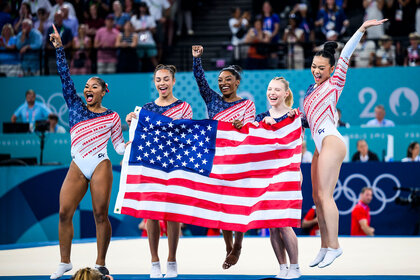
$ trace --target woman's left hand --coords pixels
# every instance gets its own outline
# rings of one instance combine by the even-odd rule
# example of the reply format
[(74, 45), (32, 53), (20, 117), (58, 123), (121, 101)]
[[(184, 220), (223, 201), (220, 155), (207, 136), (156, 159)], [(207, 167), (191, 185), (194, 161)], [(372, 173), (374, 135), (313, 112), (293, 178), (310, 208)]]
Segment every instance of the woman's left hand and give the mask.
[(243, 122), (239, 120), (237, 120), (237, 119), (233, 121), (232, 124), (235, 128), (240, 129), (243, 127)]
[(299, 115), (299, 113), (298, 109), (292, 109), (288, 112), (288, 116), (290, 117), (294, 117), (295, 115)]

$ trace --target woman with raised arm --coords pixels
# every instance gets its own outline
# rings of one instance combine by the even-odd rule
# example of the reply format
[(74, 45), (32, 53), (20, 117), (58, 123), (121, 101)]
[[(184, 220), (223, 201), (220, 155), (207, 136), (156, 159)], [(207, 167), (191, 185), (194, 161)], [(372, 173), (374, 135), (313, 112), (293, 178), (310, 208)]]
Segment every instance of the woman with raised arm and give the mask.
[(96, 227), (97, 249), (97, 256), (95, 268), (104, 275), (108, 275), (109, 271), (105, 266), (105, 259), (111, 236), (111, 226), (108, 216), (108, 211), (113, 179), (112, 166), (107, 154), (107, 144), (110, 137), (117, 153), (122, 155), (125, 150), (124, 140), (122, 135), (120, 118), (117, 113), (102, 106), (102, 99), (108, 91), (108, 85), (99, 77), (91, 77), (86, 83), (84, 89), (84, 96), (86, 103), (78, 96), (73, 82), (71, 78), (60, 35), (53, 24), (54, 33), (50, 34), (50, 40), (56, 50), (58, 72), (61, 79), (64, 98), (69, 109), (69, 120), (71, 139), (71, 149), (72, 161), (60, 192), (59, 227), (59, 238), (61, 261), (56, 271), (51, 275), (50, 279), (58, 279), (66, 272), (72, 269), (70, 258), (71, 245), (74, 231), (72, 221), (73, 216), (80, 202), (88, 190), (89, 182), (92, 199), (92, 205)]
[(343, 138), (336, 128), (338, 117), (336, 105), (344, 87), (349, 61), (352, 54), (364, 33), (369, 27), (381, 25), (387, 20), (366, 20), (346, 44), (342, 51), (336, 67), (334, 55), (337, 46), (337, 42), (328, 42), (324, 44), (323, 50), (317, 52), (312, 60), (311, 70), (315, 83), (309, 86), (304, 99), (303, 107), (316, 147), (311, 166), (311, 175), (313, 190), (313, 197), (317, 210), (319, 226), (321, 234), (321, 248), (318, 254), (310, 266), (326, 267), (342, 254), (338, 239), (338, 227), (339, 213), (333, 197), (334, 189), (337, 183), (340, 169), (346, 153), (346, 146)]
[[(156, 66), (154, 73), (154, 83), (159, 96), (156, 100), (145, 104), (142, 108), (174, 119), (192, 119), (193, 114), (191, 106), (187, 102), (177, 99), (173, 94), (173, 87), (176, 81), (175, 77), (176, 67), (172, 65), (166, 65), (160, 64)], [(150, 249), (152, 265), (150, 274), (150, 278), (162, 278), (162, 274), (158, 252), (158, 248), (160, 237), (160, 233), (161, 229), (158, 220), (147, 219), (146, 228)], [(181, 227), (179, 222), (167, 221), (167, 231), (169, 252), (167, 262), (167, 270), (165, 278), (173, 278), (178, 276), (177, 268), (176, 255), (177, 247), (180, 235)], [(131, 112), (126, 117), (126, 121), (130, 126), (132, 118), (137, 118), (135, 113)]]
[[(199, 88), (200, 93), (206, 104), (208, 115), (210, 119), (231, 122), (238, 130), (245, 124), (254, 121), (255, 115), (255, 104), (250, 100), (241, 98), (236, 94), (241, 80), (241, 67), (234, 65), (228, 66), (220, 71), (218, 79), (219, 89), (223, 95), (220, 95), (215, 91), (210, 88), (204, 74), (204, 71), (201, 65), (201, 56), (203, 52), (203, 47), (199, 45), (192, 46), (193, 64), (193, 70), (195, 78)], [(235, 232), (235, 241), (233, 244), (233, 231), (223, 230), (223, 234), (226, 246), (227, 255), (222, 267), (227, 269), (236, 264), (239, 258), (241, 251), (242, 243), (244, 232)]]

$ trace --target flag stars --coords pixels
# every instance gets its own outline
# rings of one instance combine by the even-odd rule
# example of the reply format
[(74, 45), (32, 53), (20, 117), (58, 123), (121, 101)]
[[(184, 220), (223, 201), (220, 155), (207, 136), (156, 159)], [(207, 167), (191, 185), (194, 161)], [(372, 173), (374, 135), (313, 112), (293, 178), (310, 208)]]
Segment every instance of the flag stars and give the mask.
[(200, 167), (199, 166), (199, 164), (197, 163), (193, 166), (196, 168)]
[(173, 140), (176, 142), (180, 141), (179, 140), (176, 136)]
[(163, 165), (162, 166), (165, 168), (166, 168), (168, 164), (165, 162), (161, 164)]
[(151, 123), (149, 126), (150, 129), (153, 129), (154, 127), (153, 123), (152, 125)]
[(169, 163), (172, 164), (174, 163), (174, 160), (173, 159), (169, 159)]
[(156, 158), (158, 161), (161, 161), (162, 157), (158, 155)]
[(157, 153), (156, 152), (156, 151), (153, 147), (151, 150), (152, 155), (153, 154)]
[(159, 119), (156, 123), (156, 125), (159, 125), (157, 126), (161, 125), (161, 121)]
[(154, 138), (154, 142), (158, 143), (157, 142), (160, 140), (158, 139), (160, 138), (156, 137)]
[(169, 153), (165, 151), (164, 154), (165, 157), (168, 157), (169, 155)]
[(185, 149), (184, 154), (188, 156), (190, 152), (187, 150), (186, 151)]
[(202, 160), (202, 164), (206, 165), (205, 164), (208, 162), (206, 161), (208, 160), (204, 159)]
[(195, 146), (193, 146), (192, 149), (192, 151), (196, 151), (197, 147)]
[(204, 153), (209, 153), (209, 149), (207, 148), (205, 148), (204, 151)]
[(171, 140), (167, 140), (166, 144), (169, 146), (172, 144)]
[(185, 124), (182, 124), (181, 127), (183, 129), (187, 128), (186, 127)]
[(201, 152), (200, 154), (199, 152), (197, 155), (197, 158), (201, 158), (202, 156)]
[(157, 147), (161, 150), (163, 150), (164, 146), (161, 144)]
[(145, 133), (144, 135), (143, 133), (141, 136), (142, 139), (145, 139), (146, 137)]
[(180, 129), (179, 131), (179, 128), (175, 128), (175, 132), (178, 133), (179, 133)]
[(150, 156), (149, 155), (149, 153), (145, 152), (144, 155), (146, 157)]
[(177, 160), (181, 160), (182, 156), (180, 155), (178, 155), (176, 156)]
[(146, 144), (147, 147), (150, 147), (151, 143), (150, 141), (147, 141)]
[(191, 144), (191, 140), (189, 139), (188, 138), (186, 142), (189, 146)]
[(150, 163), (154, 164), (155, 162), (155, 160), (151, 159), (150, 158)]
[(184, 167), (188, 164), (184, 161), (181, 163), (183, 167)]
[(171, 137), (173, 137), (173, 132), (168, 132), (168, 136)]
[(192, 157), (189, 158), (190, 162), (194, 162), (195, 159)]
[(199, 129), (199, 125), (197, 124), (195, 124), (194, 127), (195, 129)]
[(205, 139), (206, 142), (209, 142), (210, 140), (209, 136), (208, 138), (207, 136)]
[(187, 131), (188, 133), (192, 133), (192, 129), (190, 127)]
[(160, 130), (155, 130), (155, 134), (158, 135), (160, 134)]
[(137, 159), (139, 161), (143, 160), (142, 159), (141, 156), (138, 156)]
[(148, 116), (146, 116), (145, 119), (146, 122), (149, 122), (150, 121), (150, 117)]
[(208, 125), (207, 127), (207, 131), (208, 129), (209, 131), (212, 129), (211, 125)]
[(198, 140), (199, 136), (196, 134), (192, 137), (194, 137), (194, 140)]
[(205, 133), (205, 130), (202, 130), (200, 131), (201, 135), (205, 135), (206, 131)]
[(173, 153), (176, 153), (177, 149), (174, 147), (172, 147), (171, 150)]
[(181, 135), (181, 138), (185, 138), (186, 136), (185, 132), (184, 134), (183, 132)]
[(200, 147), (202, 147), (204, 143), (201, 141), (198, 143)]
[(200, 173), (204, 173), (204, 170), (202, 169), (199, 170)]
[(144, 148), (141, 144), (139, 147), (138, 145), (138, 150), (144, 151), (143, 150)]
[(171, 122), (172, 123), (168, 123), (168, 125), (171, 129), (172, 128), (174, 124)]
[(147, 132), (149, 130), (147, 129), (149, 128), (145, 127), (144, 126), (143, 131)]

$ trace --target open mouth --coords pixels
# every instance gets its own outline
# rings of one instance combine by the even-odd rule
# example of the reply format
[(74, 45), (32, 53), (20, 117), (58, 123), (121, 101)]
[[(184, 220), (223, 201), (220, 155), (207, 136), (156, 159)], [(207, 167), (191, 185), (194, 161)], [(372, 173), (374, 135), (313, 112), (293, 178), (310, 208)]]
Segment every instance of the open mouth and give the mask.
[(226, 91), (230, 89), (230, 87), (228, 86), (224, 86), (220, 89), (223, 91)]
[(86, 94), (86, 98), (87, 102), (91, 102), (93, 99), (93, 94)]
[(278, 100), (278, 97), (270, 96), (269, 99), (270, 101), (274, 101)]
[(163, 93), (165, 93), (168, 89), (168, 87), (166, 86), (163, 86), (159, 87), (159, 90)]
[(319, 74), (314, 74), (314, 78), (316, 82), (320, 81), (321, 79), (321, 75)]

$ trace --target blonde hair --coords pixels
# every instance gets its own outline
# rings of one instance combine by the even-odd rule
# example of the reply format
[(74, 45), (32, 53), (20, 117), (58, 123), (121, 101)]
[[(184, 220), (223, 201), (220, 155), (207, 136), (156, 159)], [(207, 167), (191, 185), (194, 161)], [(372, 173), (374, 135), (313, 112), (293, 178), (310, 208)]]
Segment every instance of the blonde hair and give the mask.
[(103, 276), (98, 270), (90, 268), (91, 267), (87, 267), (85, 268), (79, 269), (73, 276), (71, 279), (74, 280), (102, 280), (103, 278)]
[(8, 24), (5, 24), (2, 29), (1, 34), (2, 38), (4, 35), (4, 33), (6, 29), (9, 29), (11, 32), (11, 37), (14, 36), (14, 31), (12, 26), (9, 22)]
[(283, 77), (276, 77), (271, 80), (273, 81), (280, 81), (284, 84), (285, 90), (285, 91), (289, 93), (284, 102), (285, 102), (286, 106), (291, 107), (292, 107), (294, 101), (293, 98), (293, 94), (289, 86), (289, 82)]

